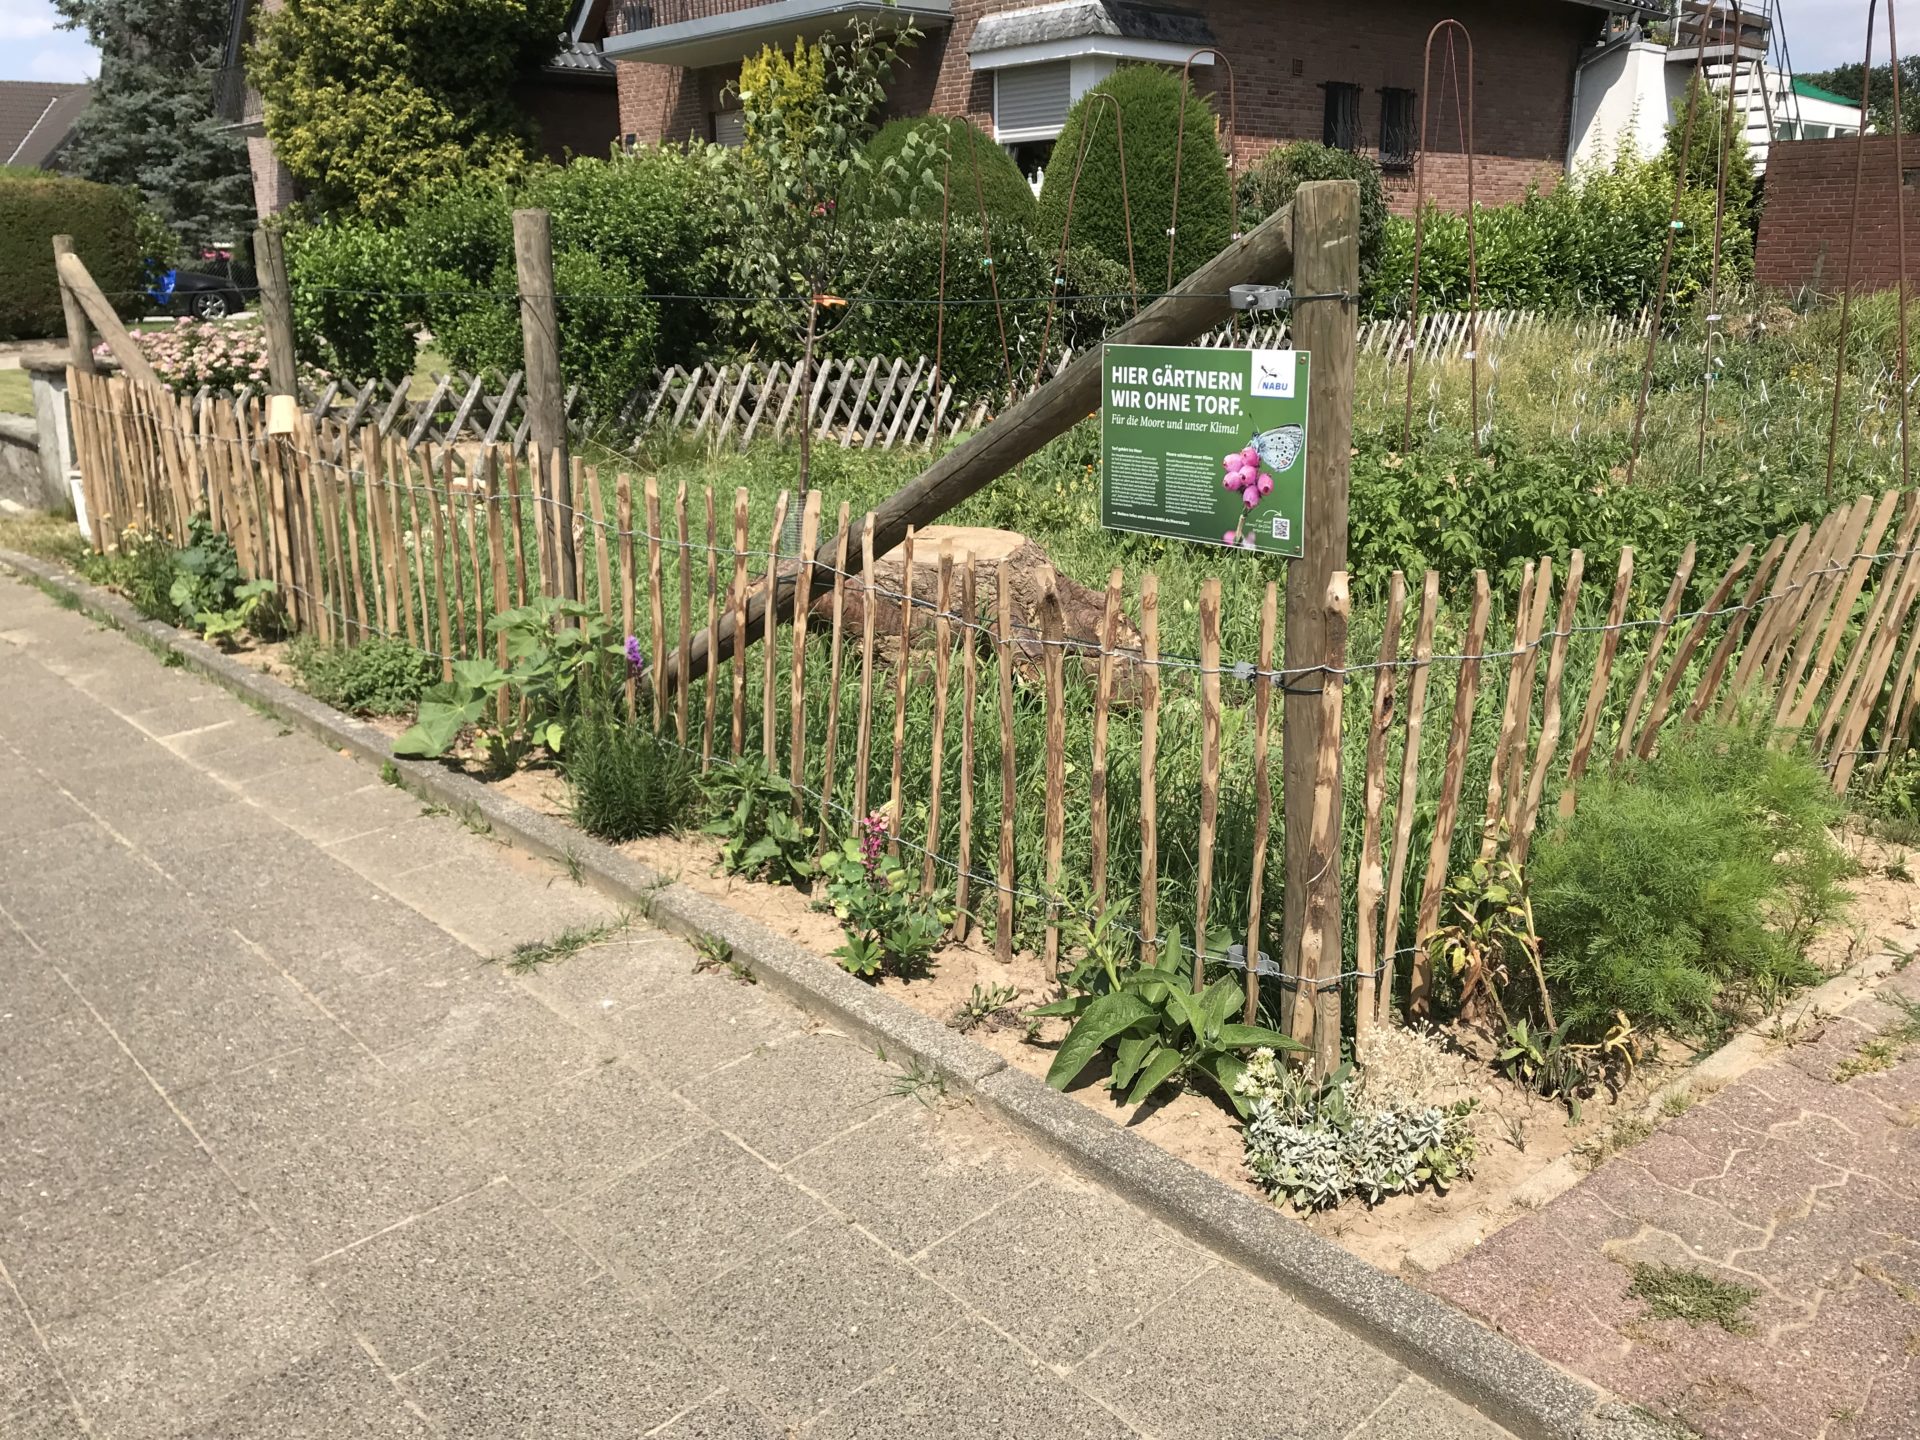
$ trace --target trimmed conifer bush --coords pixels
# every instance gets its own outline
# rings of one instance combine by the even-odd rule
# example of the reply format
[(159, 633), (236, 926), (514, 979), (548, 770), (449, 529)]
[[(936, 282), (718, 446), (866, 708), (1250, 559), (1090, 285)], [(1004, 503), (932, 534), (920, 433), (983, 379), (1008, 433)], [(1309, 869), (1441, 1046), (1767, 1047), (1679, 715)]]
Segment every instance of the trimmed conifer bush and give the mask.
[[(982, 199), (992, 228), (1015, 224), (1030, 229), (1036, 212), (1033, 192), (1008, 153), (965, 117), (931, 115), (896, 119), (883, 126), (868, 144), (865, 157), (876, 174), (887, 159), (903, 155), (912, 136), (919, 136), (921, 173), (904, 194), (856, 197), (864, 213), (876, 219), (909, 218), (938, 221), (942, 215), (943, 185), (949, 152), (951, 156), (949, 217), (977, 226)], [(978, 166), (979, 188), (975, 191), (975, 161)]]
[(1378, 264), (1382, 233), (1388, 219), (1379, 166), (1368, 156), (1308, 141), (1277, 144), (1246, 169), (1237, 182), (1240, 228), (1246, 231), (1291, 202), (1300, 184), (1308, 180), (1352, 179), (1360, 184), (1360, 273), (1364, 283)]
[[(1224, 156), (1217, 141), (1216, 116), (1207, 99), (1189, 89), (1183, 97), (1180, 77), (1158, 66), (1129, 66), (1101, 82), (1074, 104), (1057, 139), (1039, 202), (1038, 234), (1044, 243), (1055, 248), (1068, 224), (1068, 198), (1073, 195), (1070, 242), (1094, 248), (1124, 267), (1129, 260), (1125, 214), (1131, 214), (1133, 268), (1143, 293), (1158, 293), (1166, 283), (1170, 242), (1175, 283), (1225, 248), (1231, 233), (1231, 200)], [(1111, 94), (1119, 107), (1124, 135), (1126, 194), (1123, 206), (1120, 146), (1111, 107), (1096, 95)], [(1175, 148), (1180, 150), (1177, 218), (1174, 205)]]

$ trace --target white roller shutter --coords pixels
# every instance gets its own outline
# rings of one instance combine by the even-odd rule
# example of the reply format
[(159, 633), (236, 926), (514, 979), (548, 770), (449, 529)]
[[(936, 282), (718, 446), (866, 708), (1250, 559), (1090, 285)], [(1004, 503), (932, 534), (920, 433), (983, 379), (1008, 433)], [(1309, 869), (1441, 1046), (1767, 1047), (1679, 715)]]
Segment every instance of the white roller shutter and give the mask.
[(1010, 67), (994, 71), (996, 139), (1043, 138), (1059, 133), (1071, 103), (1071, 62), (1060, 61)]

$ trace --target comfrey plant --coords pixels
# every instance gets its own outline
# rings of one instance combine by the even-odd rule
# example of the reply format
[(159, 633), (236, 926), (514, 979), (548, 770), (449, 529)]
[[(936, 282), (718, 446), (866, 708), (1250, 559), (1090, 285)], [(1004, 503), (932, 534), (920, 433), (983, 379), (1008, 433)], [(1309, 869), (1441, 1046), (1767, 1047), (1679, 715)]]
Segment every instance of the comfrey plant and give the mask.
[(1356, 1094), (1352, 1066), (1344, 1066), (1317, 1084), (1301, 1072), (1284, 1066), (1273, 1051), (1262, 1049), (1254, 1051), (1235, 1088), (1248, 1103), (1251, 1117), (1243, 1135), (1246, 1165), (1258, 1183), (1276, 1198), (1303, 1210), (1331, 1209), (1352, 1195), (1371, 1206), (1393, 1195), (1413, 1192), (1428, 1186), (1443, 1192), (1456, 1178), (1470, 1173), (1476, 1142), (1467, 1122), (1475, 1103), (1467, 1099), (1450, 1106), (1369, 1103)]
[(885, 972), (909, 977), (923, 973), (953, 917), (943, 891), (921, 897), (906, 866), (889, 853), (890, 826), (885, 812), (873, 812), (859, 822), (858, 833), (822, 858), (821, 869), (827, 881), (821, 907), (830, 909), (845, 927), (848, 941), (835, 952), (849, 972), (871, 979)]

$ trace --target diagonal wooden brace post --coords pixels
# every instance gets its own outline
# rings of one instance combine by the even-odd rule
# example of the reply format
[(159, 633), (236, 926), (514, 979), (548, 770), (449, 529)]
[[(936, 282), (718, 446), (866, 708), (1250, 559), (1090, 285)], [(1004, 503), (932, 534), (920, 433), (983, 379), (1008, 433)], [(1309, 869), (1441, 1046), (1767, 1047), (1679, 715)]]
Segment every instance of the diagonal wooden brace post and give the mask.
[[(875, 552), (884, 553), (895, 547), (909, 530), (930, 524), (1098, 409), (1101, 351), (1094, 346), (1073, 359), (1067, 367), (880, 504), (873, 513)], [(1106, 338), (1110, 343), (1174, 345), (1190, 342), (1228, 318), (1230, 285), (1244, 283), (1273, 283), (1287, 279), (1293, 269), (1293, 206), (1268, 217)], [(735, 617), (727, 615), (716, 628), (693, 637), (688, 654), (686, 681), (698, 679), (734, 654), (737, 633)], [(832, 562), (839, 538), (831, 535), (820, 543), (811, 572), (811, 593), (825, 593), (832, 586)], [(778, 616), (790, 615), (799, 566), (794, 573), (780, 576), (770, 595)], [(745, 615), (745, 632), (750, 640), (765, 614), (770, 592), (764, 587), (754, 591)], [(677, 659), (662, 672), (669, 688), (683, 683)]]

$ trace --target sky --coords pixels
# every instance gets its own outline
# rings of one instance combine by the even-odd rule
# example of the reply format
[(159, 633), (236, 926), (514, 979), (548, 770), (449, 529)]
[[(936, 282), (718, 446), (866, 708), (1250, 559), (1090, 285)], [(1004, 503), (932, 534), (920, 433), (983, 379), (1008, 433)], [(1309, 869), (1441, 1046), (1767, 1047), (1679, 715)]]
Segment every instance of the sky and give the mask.
[[(81, 80), (97, 74), (98, 55), (80, 34), (61, 30), (50, 0), (0, 0), (0, 79)], [(1860, 58), (1863, 49), (1866, 0), (1777, 0), (1796, 69), (1805, 72), (1822, 70)], [(1909, 37), (1902, 46), (1910, 53), (1920, 46), (1920, 4), (1913, 0), (1897, 0)], [(1885, 59), (1884, 21), (1877, 22), (1876, 55)]]

